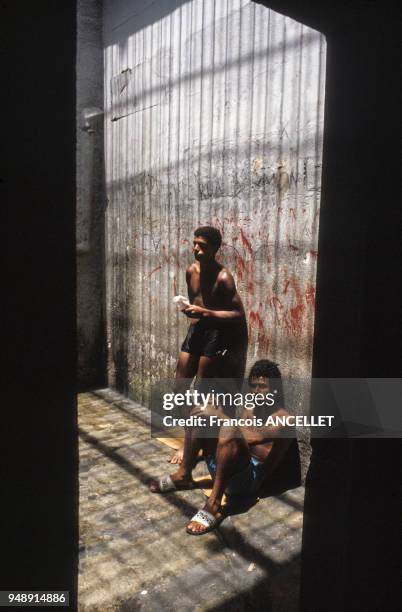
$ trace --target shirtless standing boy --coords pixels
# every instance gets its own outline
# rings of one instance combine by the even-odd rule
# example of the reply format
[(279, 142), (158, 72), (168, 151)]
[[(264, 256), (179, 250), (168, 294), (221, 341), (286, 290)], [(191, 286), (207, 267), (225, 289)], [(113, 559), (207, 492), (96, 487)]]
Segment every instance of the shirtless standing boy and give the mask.
[(215, 256), (221, 244), (221, 234), (217, 228), (206, 226), (194, 230), (193, 251), (196, 261), (186, 269), (186, 278), (190, 306), (183, 310), (184, 314), (192, 320), (189, 330), (181, 348), (177, 368), (177, 378), (191, 378), (196, 374), (198, 379), (215, 377), (226, 351), (229, 367), (225, 369), (229, 377), (243, 377), (247, 347), (247, 329), (244, 309), (232, 275), (225, 267), (216, 261)]
[[(208, 225), (195, 230), (193, 241), (193, 252), (196, 261), (186, 269), (186, 279), (190, 306), (181, 311), (189, 318), (190, 326), (180, 351), (176, 372), (177, 388), (180, 388), (180, 380), (197, 377), (197, 386), (202, 385), (202, 379), (219, 377), (224, 378), (242, 379), (244, 375), (248, 342), (246, 318), (242, 302), (236, 288), (233, 277), (229, 270), (215, 260), (216, 254), (221, 245), (222, 238), (219, 230)], [(171, 463), (181, 463), (183, 451), (179, 450), (171, 459)]]

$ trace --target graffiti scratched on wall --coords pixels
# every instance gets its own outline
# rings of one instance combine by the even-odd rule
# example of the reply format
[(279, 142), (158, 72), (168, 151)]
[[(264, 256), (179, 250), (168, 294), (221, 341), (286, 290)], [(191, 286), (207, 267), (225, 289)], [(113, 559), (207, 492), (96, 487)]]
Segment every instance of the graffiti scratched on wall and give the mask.
[(107, 208), (107, 289), (109, 368), (110, 383), (143, 402), (151, 380), (172, 376), (187, 323), (171, 302), (174, 295), (185, 292), (185, 269), (192, 260), (192, 234), (197, 225), (209, 224), (220, 228), (224, 239), (218, 258), (232, 270), (247, 311), (250, 340), (248, 362), (267, 356), (279, 362), (284, 371), (300, 377), (310, 374), (313, 331), (322, 155), (325, 48), (323, 35), (251, 1), (221, 2), (194, 0), (184, 3), (172, 3), (172, 11), (150, 21), (146, 8), (131, 21), (125, 17), (130, 3), (120, 3), (125, 9), (124, 16), (106, 2), (105, 61), (105, 131)]

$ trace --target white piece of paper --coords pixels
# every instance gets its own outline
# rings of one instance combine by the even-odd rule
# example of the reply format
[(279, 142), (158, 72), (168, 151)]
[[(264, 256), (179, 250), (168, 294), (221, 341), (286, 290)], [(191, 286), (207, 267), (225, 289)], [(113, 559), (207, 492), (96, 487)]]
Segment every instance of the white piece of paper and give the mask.
[(190, 302), (189, 301), (186, 297), (181, 295), (178, 295), (173, 297), (173, 301), (178, 307), (178, 308), (182, 309), (186, 308), (190, 306)]

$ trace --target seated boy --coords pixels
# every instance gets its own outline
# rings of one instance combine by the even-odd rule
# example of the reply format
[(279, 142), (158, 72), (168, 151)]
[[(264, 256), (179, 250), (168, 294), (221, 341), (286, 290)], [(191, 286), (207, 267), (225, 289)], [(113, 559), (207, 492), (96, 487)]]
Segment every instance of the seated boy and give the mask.
[[(284, 436), (285, 427), (281, 425), (270, 426), (220, 427), (215, 438), (203, 438), (197, 428), (192, 428), (185, 442), (183, 461), (174, 475), (162, 477), (159, 481), (152, 481), (150, 491), (162, 493), (177, 489), (193, 488), (192, 471), (201, 448), (213, 480), (213, 486), (211, 494), (202, 510), (198, 511), (187, 527), (187, 533), (194, 535), (201, 535), (215, 528), (222, 521), (221, 501), (225, 491), (228, 497), (247, 496), (255, 496), (263, 484), (269, 481), (283, 460), (294, 439)], [(255, 406), (251, 410), (244, 408), (242, 418), (260, 417), (265, 421), (268, 416), (288, 416), (284, 407), (281, 374), (276, 364), (268, 360), (259, 360), (251, 369), (248, 381), (248, 393), (254, 395), (272, 393), (275, 398), (274, 406), (265, 405)], [(224, 414), (219, 412), (224, 419)]]

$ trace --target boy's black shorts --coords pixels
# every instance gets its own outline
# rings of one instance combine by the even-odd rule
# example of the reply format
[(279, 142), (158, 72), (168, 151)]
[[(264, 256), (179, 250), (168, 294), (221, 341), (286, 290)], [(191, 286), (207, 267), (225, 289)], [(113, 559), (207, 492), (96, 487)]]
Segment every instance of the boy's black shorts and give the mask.
[(222, 326), (218, 326), (209, 324), (205, 324), (202, 319), (197, 323), (191, 325), (181, 348), (181, 351), (202, 356), (211, 357), (222, 355), (225, 350), (229, 351), (233, 349), (233, 345), (228, 336), (228, 329)]

